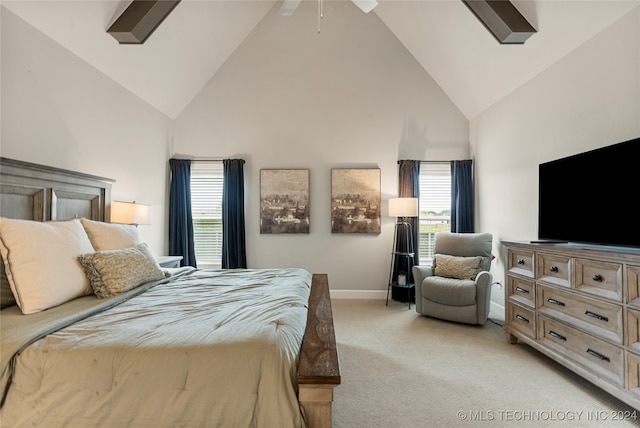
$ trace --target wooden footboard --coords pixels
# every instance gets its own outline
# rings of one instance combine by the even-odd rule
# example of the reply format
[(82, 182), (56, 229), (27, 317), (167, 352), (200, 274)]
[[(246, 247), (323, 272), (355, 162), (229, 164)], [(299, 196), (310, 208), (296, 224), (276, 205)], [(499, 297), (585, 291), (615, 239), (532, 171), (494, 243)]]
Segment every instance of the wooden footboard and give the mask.
[(309, 428), (330, 428), (332, 424), (332, 410), (333, 390), (341, 381), (339, 364), (334, 329), (327, 274), (313, 274), (311, 292), (309, 299), (309, 308), (306, 329), (301, 349), (298, 373), (299, 401)]

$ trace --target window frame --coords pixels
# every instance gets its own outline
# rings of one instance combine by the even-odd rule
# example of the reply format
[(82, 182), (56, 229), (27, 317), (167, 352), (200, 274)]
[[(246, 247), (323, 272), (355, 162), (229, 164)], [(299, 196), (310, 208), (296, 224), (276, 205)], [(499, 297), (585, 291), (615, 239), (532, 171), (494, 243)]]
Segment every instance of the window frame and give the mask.
[[(195, 254), (198, 267), (217, 269), (222, 267), (222, 239), (223, 235), (222, 220), (222, 194), (224, 182), (224, 170), (222, 161), (193, 161), (191, 167), (190, 187), (191, 191), (191, 204)], [(203, 230), (201, 226), (207, 222), (211, 223), (210, 227)], [(213, 248), (205, 248), (203, 244), (213, 242)]]
[[(420, 161), (419, 191), (418, 244), (420, 265), (428, 265), (432, 263), (433, 259), (434, 233), (441, 231), (451, 231), (451, 161)], [(427, 215), (428, 212), (440, 213), (442, 215)], [(432, 229), (427, 231), (424, 229)]]

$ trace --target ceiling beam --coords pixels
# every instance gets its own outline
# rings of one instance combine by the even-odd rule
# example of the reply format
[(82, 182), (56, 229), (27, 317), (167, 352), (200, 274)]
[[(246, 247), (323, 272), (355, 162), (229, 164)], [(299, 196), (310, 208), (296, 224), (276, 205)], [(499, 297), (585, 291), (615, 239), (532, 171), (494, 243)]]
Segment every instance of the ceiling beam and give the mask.
[(537, 31), (526, 19), (509, 0), (462, 0), (465, 4), (491, 33), (502, 44), (524, 44), (527, 39)]
[(176, 6), (182, 0), (134, 0), (108, 29), (107, 33), (111, 34), (120, 44), (142, 44), (155, 30)]

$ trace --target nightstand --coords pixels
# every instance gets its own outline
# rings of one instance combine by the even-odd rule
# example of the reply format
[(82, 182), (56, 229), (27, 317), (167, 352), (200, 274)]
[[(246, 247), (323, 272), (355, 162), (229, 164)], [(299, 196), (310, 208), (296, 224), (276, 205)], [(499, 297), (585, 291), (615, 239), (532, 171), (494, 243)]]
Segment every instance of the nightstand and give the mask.
[(180, 261), (184, 258), (181, 256), (161, 256), (155, 258), (159, 265), (164, 268), (176, 268), (180, 267)]

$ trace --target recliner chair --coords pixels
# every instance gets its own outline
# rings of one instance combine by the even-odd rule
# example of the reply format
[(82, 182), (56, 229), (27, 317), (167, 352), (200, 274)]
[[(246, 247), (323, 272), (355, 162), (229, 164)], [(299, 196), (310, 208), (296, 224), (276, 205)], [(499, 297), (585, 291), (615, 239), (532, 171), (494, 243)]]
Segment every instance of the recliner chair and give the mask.
[(417, 265), (412, 268), (414, 278), (416, 311), (421, 314), (440, 319), (470, 324), (485, 324), (489, 314), (492, 277), (489, 271), (492, 258), (492, 235), (488, 233), (463, 233), (439, 232), (435, 235), (434, 262), (432, 266)]

